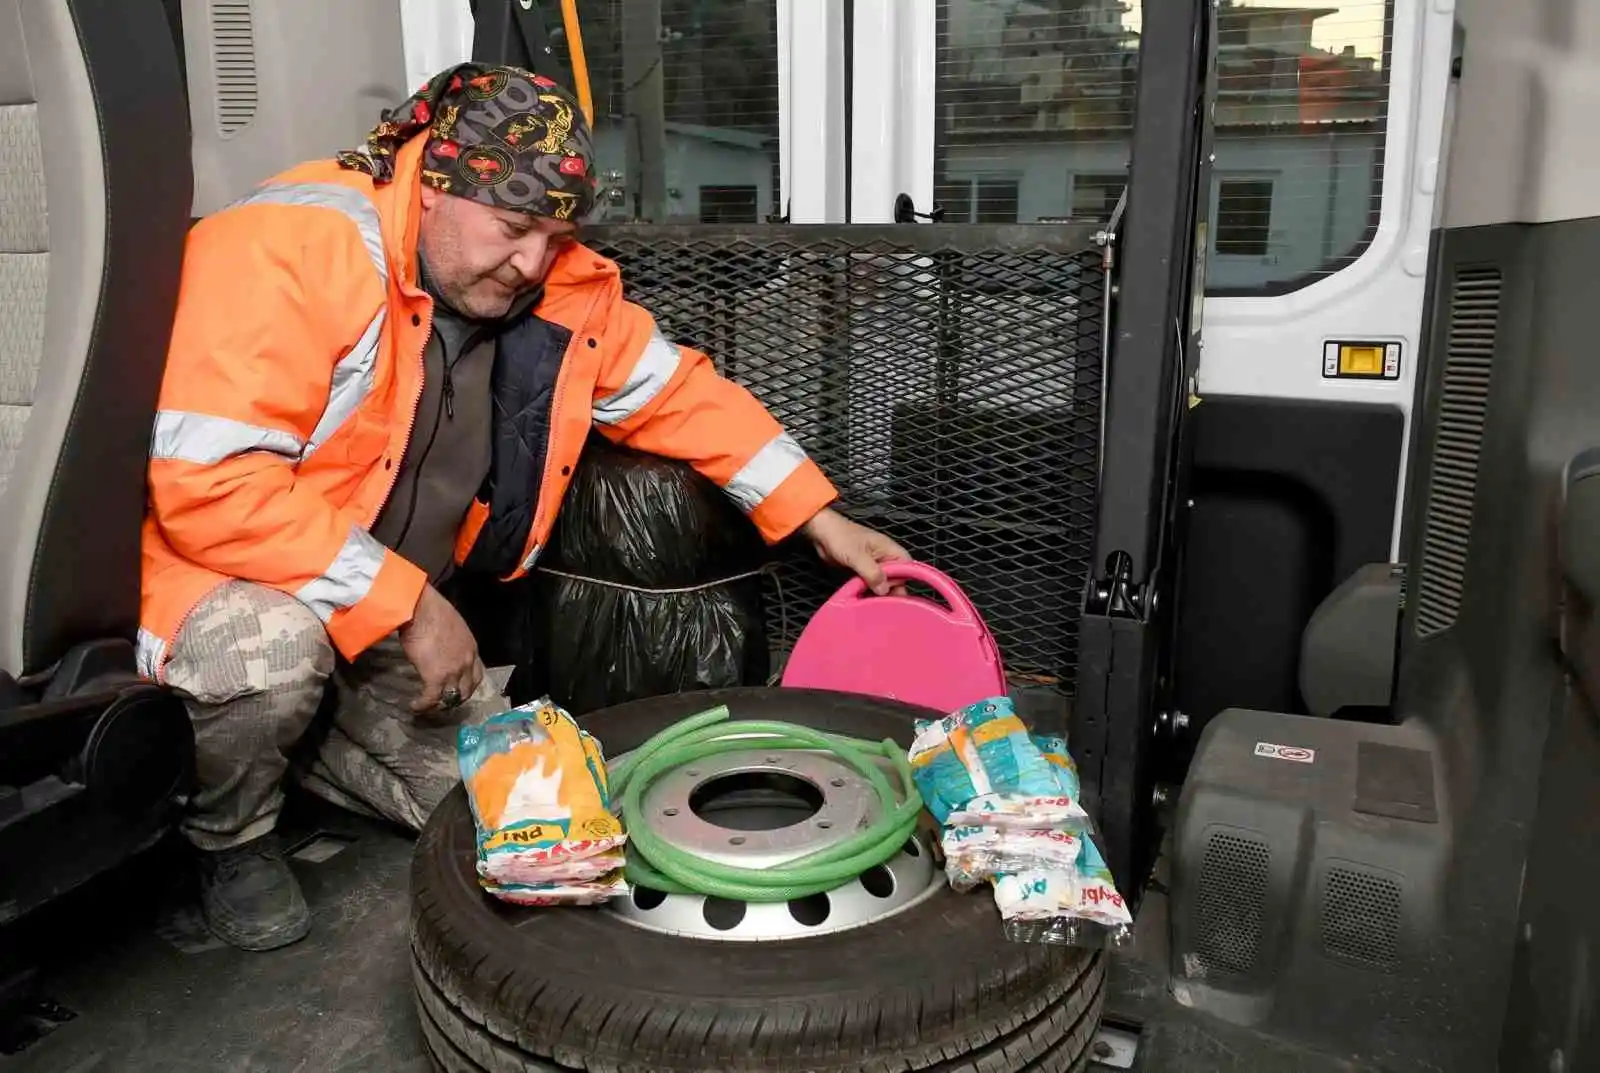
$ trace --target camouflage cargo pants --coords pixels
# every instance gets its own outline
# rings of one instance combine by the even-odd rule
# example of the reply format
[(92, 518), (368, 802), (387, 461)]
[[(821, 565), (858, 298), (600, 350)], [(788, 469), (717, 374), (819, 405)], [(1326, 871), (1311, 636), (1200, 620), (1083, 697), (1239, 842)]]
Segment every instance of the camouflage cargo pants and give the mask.
[[(186, 836), (202, 850), (219, 850), (271, 832), (283, 804), (283, 781), (291, 770), (308, 791), (343, 807), (419, 830), (444, 795), (460, 780), (454, 743), (459, 723), (480, 721), (507, 706), (487, 679), (469, 702), (452, 712), (416, 714), (409, 707), (421, 691), (420, 679), (393, 635), (349, 663), (337, 657), (320, 621), (303, 604), (276, 590), (236, 581), (217, 590), (191, 614), (179, 636), (167, 668), (167, 682), (184, 697), (196, 734), (198, 790), (183, 825)], [(329, 679), (335, 686), (336, 705), (325, 725), (315, 725)]]

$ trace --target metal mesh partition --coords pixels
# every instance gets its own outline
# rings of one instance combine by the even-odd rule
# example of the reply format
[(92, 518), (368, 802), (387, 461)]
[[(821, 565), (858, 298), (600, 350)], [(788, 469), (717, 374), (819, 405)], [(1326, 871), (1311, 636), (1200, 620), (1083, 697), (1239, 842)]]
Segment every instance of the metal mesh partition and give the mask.
[[(653, 313), (665, 335), (710, 354), (721, 371), (759, 396), (840, 487), (844, 512), (895, 537), (915, 555), (955, 576), (986, 618), (1014, 678), (1047, 683), (1070, 695), (1076, 667), (1078, 607), (1092, 551), (1101, 420), (1104, 270), (1092, 227), (946, 225), (907, 227), (622, 225), (596, 228), (586, 240), (622, 265), (627, 296)], [(841, 581), (804, 546), (776, 555), (769, 591), (769, 632), (780, 659), (812, 613)]]

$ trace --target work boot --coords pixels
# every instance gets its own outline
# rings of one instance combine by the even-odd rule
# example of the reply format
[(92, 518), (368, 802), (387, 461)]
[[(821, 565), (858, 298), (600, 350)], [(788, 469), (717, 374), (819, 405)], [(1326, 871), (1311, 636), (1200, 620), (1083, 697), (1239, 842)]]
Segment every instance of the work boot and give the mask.
[(200, 869), (201, 905), (206, 925), (219, 938), (236, 947), (250, 951), (266, 951), (291, 944), (306, 936), (311, 924), (310, 912), (297, 880), (282, 856), (279, 841), (273, 833), (238, 846), (220, 851), (202, 853)]

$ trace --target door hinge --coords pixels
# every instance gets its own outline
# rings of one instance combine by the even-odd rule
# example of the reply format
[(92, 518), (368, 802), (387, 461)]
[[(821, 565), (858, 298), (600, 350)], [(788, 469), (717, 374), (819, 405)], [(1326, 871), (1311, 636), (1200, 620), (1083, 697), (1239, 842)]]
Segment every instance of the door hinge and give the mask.
[(1093, 580), (1086, 605), (1086, 612), (1111, 618), (1144, 619), (1147, 608), (1147, 589), (1134, 583), (1132, 577), (1133, 558), (1125, 552), (1116, 552), (1108, 558), (1106, 571)]

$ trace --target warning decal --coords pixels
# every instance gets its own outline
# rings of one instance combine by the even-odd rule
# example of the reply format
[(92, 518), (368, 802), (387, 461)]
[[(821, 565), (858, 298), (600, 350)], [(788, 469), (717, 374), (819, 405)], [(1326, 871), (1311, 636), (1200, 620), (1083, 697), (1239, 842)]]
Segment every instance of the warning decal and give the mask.
[(1271, 758), (1309, 764), (1314, 762), (1315, 754), (1314, 750), (1296, 746), (1282, 745), (1265, 742), (1257, 742), (1253, 751), (1255, 756)]

